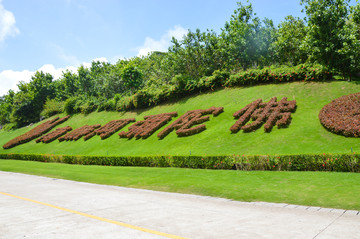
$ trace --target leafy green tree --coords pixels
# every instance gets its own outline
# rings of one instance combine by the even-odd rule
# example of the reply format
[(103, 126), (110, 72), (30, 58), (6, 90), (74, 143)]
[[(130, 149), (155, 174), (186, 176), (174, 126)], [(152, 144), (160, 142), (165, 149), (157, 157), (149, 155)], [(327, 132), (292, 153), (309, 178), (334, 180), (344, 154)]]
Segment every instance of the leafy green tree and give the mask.
[[(92, 83), (93, 91), (92, 89), (94, 97), (95, 96), (103, 96), (105, 90), (105, 81), (106, 82), (109, 75), (109, 73), (111, 69), (111, 64), (107, 62), (93, 61), (90, 68), (90, 74), (93, 84)], [(112, 87), (110, 86), (106, 86), (107, 87)]]
[(188, 76), (193, 79), (198, 79), (205, 74), (205, 70), (206, 68), (205, 64), (207, 57), (205, 54), (206, 34), (198, 29), (197, 28), (195, 32), (189, 31), (185, 37), (180, 41), (174, 38), (172, 40), (172, 44), (173, 44), (169, 50), (169, 56), (174, 74), (174, 75), (183, 74)]
[(37, 107), (37, 109), (41, 109), (40, 112), (42, 108), (45, 103), (47, 98), (54, 98), (55, 95), (55, 91), (53, 83), (52, 85), (53, 77), (51, 74), (47, 73), (46, 74), (41, 71), (41, 72), (37, 71), (33, 77), (32, 75), (32, 79), (29, 83), (29, 92), (34, 95), (35, 104)]
[(151, 53), (147, 56), (142, 58), (141, 62), (142, 62), (141, 67), (143, 75), (144, 80), (146, 85), (155, 85), (160, 86), (163, 84), (167, 84), (173, 76), (174, 75), (169, 65), (168, 56), (169, 54), (166, 52), (162, 52), (156, 51)]
[(103, 96), (107, 99), (113, 98), (116, 94), (123, 94), (126, 90), (126, 89), (122, 80), (122, 74), (123, 64), (114, 64), (116, 65), (112, 65), (106, 77), (104, 78), (101, 92)]
[(234, 12), (229, 22), (226, 23), (221, 35), (221, 51), (226, 62), (228, 62), (230, 70), (237, 70), (260, 66), (271, 62), (271, 56), (270, 47), (273, 41), (273, 37), (275, 30), (272, 20), (266, 19), (262, 22), (258, 17), (254, 17), (253, 9), (251, 4), (244, 5), (238, 1), (238, 7)]
[(37, 112), (33, 110), (37, 107), (35, 107), (34, 102), (34, 95), (33, 95), (29, 92), (27, 92), (21, 91), (16, 94), (15, 93), (12, 110), (10, 118), (12, 123), (14, 123), (17, 127), (21, 127), (35, 122), (39, 120), (39, 116), (40, 112)]
[(305, 39), (306, 33), (305, 24), (303, 20), (299, 18), (296, 18), (292, 16), (287, 16), (284, 21), (279, 24), (278, 30), (275, 35), (275, 40), (272, 46), (276, 59), (280, 64), (289, 63), (292, 65), (296, 65), (305, 62), (307, 58), (307, 55), (305, 51), (302, 46)]
[(0, 124), (3, 125), (10, 122), (10, 115), (12, 110), (14, 98), (15, 93), (13, 90), (9, 90), (7, 94), (2, 97), (0, 97)]
[(343, 47), (343, 41), (346, 36), (345, 26), (349, 15), (349, 0), (301, 0), (301, 4), (304, 5), (307, 18), (308, 27), (307, 28), (307, 35), (305, 41), (310, 58), (311, 61), (315, 61), (334, 69), (339, 69), (339, 62), (343, 61), (340, 51)]
[(47, 99), (52, 99), (55, 95), (54, 86), (52, 82), (53, 78), (51, 74), (41, 72), (37, 71), (34, 75), (29, 83), (20, 82), (18, 85), (19, 92), (14, 95), (12, 111), (10, 117), (12, 122), (16, 124), (19, 127), (23, 126), (30, 123), (36, 122), (39, 120), (40, 114)]
[(342, 48), (338, 50), (339, 56), (336, 64), (337, 68), (343, 75), (344, 79), (348, 77), (351, 81), (353, 74), (358, 73), (360, 68), (360, 54), (359, 56), (360, 48), (360, 37), (358, 29), (357, 24), (351, 20), (346, 23), (343, 32), (343, 37)]
[(129, 90), (131, 94), (136, 92), (143, 84), (144, 80), (143, 79), (143, 75), (139, 68), (136, 65), (132, 64), (128, 64), (122, 69), (121, 76), (123, 82), (125, 87)]
[(80, 93), (86, 96), (92, 96), (94, 92), (94, 87), (93, 89), (94, 84), (93, 79), (92, 79), (90, 70), (82, 65), (78, 68), (78, 80), (76, 81), (78, 85), (77, 84), (77, 88), (79, 88), (79, 93)]
[(79, 90), (80, 83), (78, 82), (78, 78), (77, 74), (70, 72), (72, 71), (66, 70), (67, 71), (63, 72), (62, 79), (64, 87), (64, 92), (57, 92), (65, 95), (66, 99), (70, 97), (75, 95)]
[[(250, 65), (249, 55), (252, 55), (256, 49), (251, 46), (250, 41), (252, 37), (252, 33), (251, 31), (254, 26), (250, 21), (253, 17), (253, 9), (251, 4), (244, 6), (242, 3), (238, 2), (238, 8), (234, 12), (234, 13), (231, 17), (230, 22), (226, 22), (221, 37), (223, 42), (222, 47), (225, 53), (226, 61), (233, 65), (237, 65), (245, 69)], [(258, 20), (254, 23), (257, 24)]]
[(345, 33), (343, 47), (340, 52), (346, 60), (342, 62), (343, 64), (341, 68), (344, 69), (343, 72), (344, 78), (347, 72), (351, 80), (353, 73), (358, 74), (360, 70), (360, 53), (359, 55), (360, 49), (360, 2), (355, 5), (350, 7), (350, 15), (348, 20), (345, 26)]

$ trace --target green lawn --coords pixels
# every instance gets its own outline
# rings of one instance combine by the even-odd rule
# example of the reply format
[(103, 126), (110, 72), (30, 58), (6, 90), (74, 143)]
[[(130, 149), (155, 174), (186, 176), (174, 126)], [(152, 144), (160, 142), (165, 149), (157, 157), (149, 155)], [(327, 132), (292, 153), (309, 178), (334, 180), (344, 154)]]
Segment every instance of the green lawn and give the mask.
[[(146, 140), (120, 139), (117, 133), (104, 141), (97, 136), (85, 142), (81, 139), (76, 142), (61, 142), (55, 141), (49, 144), (36, 144), (34, 140), (30, 142), (8, 150), (0, 149), (0, 153), (30, 153), (53, 154), (92, 155), (195, 155), (264, 154), (293, 154), (316, 153), (351, 153), (351, 148), (356, 152), (360, 152), (359, 138), (349, 138), (333, 134), (329, 132), (321, 126), (318, 117), (319, 112), (324, 105), (341, 96), (353, 93), (360, 92), (360, 85), (352, 82), (335, 81), (322, 83), (309, 83), (299, 82), (280, 84), (273, 84), (250, 87), (223, 89), (215, 92), (207, 93), (183, 99), (178, 102), (166, 104), (142, 111), (124, 113), (114, 112), (98, 112), (87, 115), (76, 115), (58, 127), (64, 127), (68, 125), (74, 128), (80, 127), (86, 124), (105, 124), (111, 120), (116, 119), (134, 117), (138, 120), (142, 120), (145, 115), (176, 111), (181, 115), (189, 110), (204, 109), (214, 106), (221, 106), (225, 107), (225, 112), (216, 117), (211, 116), (210, 121), (205, 122), (207, 129), (203, 132), (194, 136), (178, 138), (174, 131), (161, 141), (156, 138), (158, 131)], [(296, 99), (298, 107), (296, 112), (292, 116), (293, 120), (289, 128), (281, 129), (274, 128), (271, 133), (265, 133), (263, 127), (253, 133), (243, 133), (231, 134), (229, 128), (235, 123), (232, 114), (246, 105), (259, 98), (266, 101), (275, 96), (279, 99), (286, 96), (290, 100)], [(26, 127), (15, 131), (8, 132), (0, 131), (0, 145), (31, 129)]]
[(253, 171), (205, 170), (170, 168), (115, 167), (74, 165), (7, 160), (0, 160), (0, 171), (18, 172), (86, 182), (146, 189), (211, 196), (243, 201), (260, 201), (295, 204), (335, 208), (360, 210), (360, 174), (348, 173), (308, 172), (275, 172)]

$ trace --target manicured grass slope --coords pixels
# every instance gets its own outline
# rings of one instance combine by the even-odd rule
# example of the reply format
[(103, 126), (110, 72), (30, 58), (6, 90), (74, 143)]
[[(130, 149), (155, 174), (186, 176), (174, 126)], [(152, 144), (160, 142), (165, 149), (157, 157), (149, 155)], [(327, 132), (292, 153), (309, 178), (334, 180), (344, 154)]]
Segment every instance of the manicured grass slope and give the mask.
[[(68, 125), (75, 129), (86, 124), (99, 124), (103, 125), (114, 119), (135, 117), (138, 121), (147, 115), (176, 111), (181, 115), (189, 110), (204, 109), (214, 106), (220, 106), (224, 107), (225, 112), (216, 117), (211, 116), (210, 121), (206, 122), (207, 130), (197, 135), (179, 138), (174, 131), (163, 140), (158, 140), (156, 136), (165, 126), (146, 140), (120, 139), (117, 133), (104, 141), (97, 136), (85, 142), (81, 139), (76, 142), (61, 142), (55, 141), (49, 144), (36, 144), (35, 140), (8, 150), (1, 149), (0, 153), (30, 153), (53, 154), (90, 155), (203, 155), (245, 154), (249, 155), (256, 154), (293, 154), (316, 153), (350, 153), (352, 147), (355, 152), (360, 152), (359, 138), (349, 138), (333, 134), (322, 127), (318, 118), (319, 111), (324, 105), (341, 96), (353, 93), (360, 92), (360, 85), (352, 82), (337, 82), (313, 83), (297, 82), (293, 83), (264, 85), (251, 87), (225, 89), (192, 97), (186, 98), (175, 103), (166, 104), (143, 111), (123, 113), (115, 112), (98, 112), (87, 115), (76, 115), (57, 127), (64, 127)], [(276, 96), (279, 100), (283, 97), (297, 101), (297, 111), (291, 115), (293, 119), (289, 128), (283, 129), (274, 128), (270, 133), (265, 133), (263, 127), (253, 133), (243, 133), (231, 134), (229, 128), (235, 123), (232, 114), (258, 98), (262, 98), (265, 102)], [(0, 144), (3, 145), (9, 140), (31, 129), (27, 127), (11, 132), (0, 131)]]
[(18, 172), (86, 182), (156, 190), (163, 191), (194, 194), (219, 197), (243, 201), (262, 201), (324, 207), (360, 210), (360, 174), (351, 173), (317, 172), (274, 172), (254, 171), (250, 172), (240, 171), (218, 170), (162, 168), (116, 167), (74, 165), (8, 160), (0, 160), (0, 170), (5, 171)]

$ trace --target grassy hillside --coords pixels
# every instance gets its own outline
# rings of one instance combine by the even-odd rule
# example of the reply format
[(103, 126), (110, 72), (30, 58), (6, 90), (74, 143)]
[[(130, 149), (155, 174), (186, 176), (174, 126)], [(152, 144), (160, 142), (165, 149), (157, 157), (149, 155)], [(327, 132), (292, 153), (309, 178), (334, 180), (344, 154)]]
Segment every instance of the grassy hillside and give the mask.
[[(294, 83), (262, 85), (251, 87), (226, 89), (187, 98), (175, 103), (166, 104), (143, 111), (123, 113), (115, 112), (103, 112), (86, 115), (75, 115), (58, 127), (70, 126), (74, 129), (87, 124), (106, 124), (109, 120), (133, 117), (142, 121), (144, 116), (154, 114), (176, 111), (181, 115), (189, 110), (204, 109), (214, 106), (223, 106), (225, 111), (217, 117), (210, 116), (210, 121), (206, 122), (207, 130), (194, 136), (180, 138), (173, 132), (162, 140), (158, 140), (156, 136), (161, 129), (145, 140), (125, 139), (120, 139), (117, 133), (104, 141), (97, 136), (85, 142), (81, 139), (76, 142), (61, 142), (55, 141), (49, 144), (36, 144), (35, 140), (8, 150), (1, 149), (0, 153), (30, 153), (53, 154), (88, 155), (191, 155), (258, 154), (287, 154), (310, 153), (350, 153), (352, 147), (355, 152), (360, 152), (359, 138), (349, 138), (330, 133), (322, 127), (318, 118), (319, 111), (324, 105), (341, 96), (353, 93), (360, 92), (360, 85), (352, 82), (339, 82), (311, 83), (296, 82)], [(265, 102), (276, 96), (279, 100), (283, 97), (297, 101), (297, 110), (292, 116), (292, 121), (289, 128), (281, 129), (274, 128), (270, 133), (265, 133), (263, 127), (252, 133), (243, 133), (231, 134), (229, 128), (235, 123), (232, 114), (258, 98), (262, 98)], [(30, 126), (10, 132), (0, 131), (0, 145), (4, 145), (9, 140), (31, 129)]]

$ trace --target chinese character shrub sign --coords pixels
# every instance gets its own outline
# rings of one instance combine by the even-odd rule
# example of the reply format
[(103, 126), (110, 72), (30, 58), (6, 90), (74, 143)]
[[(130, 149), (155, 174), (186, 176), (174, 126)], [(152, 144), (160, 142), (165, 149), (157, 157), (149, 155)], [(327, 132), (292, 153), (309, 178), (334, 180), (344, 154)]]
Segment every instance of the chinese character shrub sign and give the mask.
[(24, 143), (26, 143), (36, 138), (37, 138), (50, 131), (51, 129), (67, 120), (70, 116), (66, 116), (66, 117), (60, 119), (59, 117), (55, 118), (44, 123), (34, 128), (26, 133), (15, 138), (11, 140), (4, 145), (3, 146), (4, 149), (8, 149)]
[[(230, 128), (231, 133), (236, 133), (240, 130), (243, 130), (245, 132), (250, 132), (255, 130), (259, 128), (264, 124), (264, 128), (265, 132), (270, 132), (275, 124), (279, 128), (287, 127), (291, 121), (291, 113), (296, 111), (296, 101), (287, 101), (287, 98), (285, 97), (278, 102), (276, 96), (268, 102), (263, 103), (261, 99), (256, 100), (233, 114), (234, 118), (238, 119), (234, 125)], [(246, 124), (251, 118), (252, 122), (248, 124)]]
[(158, 138), (161, 139), (165, 137), (175, 129), (176, 130), (176, 134), (180, 137), (193, 135), (201, 132), (205, 130), (206, 128), (205, 124), (199, 125), (200, 124), (209, 120), (209, 116), (203, 116), (205, 115), (214, 114), (212, 115), (217, 116), (220, 114), (224, 111), (223, 107), (212, 107), (206, 110), (197, 110), (189, 111), (182, 116), (158, 134)]
[(56, 130), (49, 133), (37, 139), (36, 142), (37, 143), (43, 142), (44, 143), (49, 143), (66, 134), (67, 132), (72, 130), (73, 129), (69, 126), (62, 128), (57, 128)]
[(143, 121), (139, 121), (137, 122), (133, 125), (129, 127), (129, 131), (127, 132), (123, 131), (119, 133), (120, 138), (126, 138), (130, 139), (134, 137), (137, 139), (141, 138), (145, 139), (152, 135), (154, 132), (169, 122), (172, 118), (177, 116), (177, 112), (173, 112), (171, 113), (167, 113), (155, 115), (145, 116)]
[[(91, 125), (86, 125), (73, 130), (70, 126), (59, 128), (47, 134), (51, 129), (67, 120), (71, 116), (67, 116), (61, 119), (57, 118), (46, 122), (38, 126), (24, 134), (11, 140), (3, 146), (4, 150), (20, 144), (25, 143), (37, 138), (36, 143), (49, 143), (57, 139), (59, 142), (66, 141), (76, 141), (83, 137), (85, 141), (97, 135), (103, 140), (109, 137), (129, 124), (134, 123), (129, 126), (127, 131), (122, 131), (118, 134), (120, 138), (134, 139), (145, 139), (149, 137), (166, 125), (170, 124), (158, 133), (157, 137), (162, 140), (174, 130), (178, 137), (185, 137), (200, 133), (206, 129), (205, 122), (210, 120), (210, 115), (216, 117), (225, 111), (223, 107), (212, 107), (208, 109), (191, 110), (177, 118), (179, 113), (174, 112), (145, 116), (144, 120), (136, 122), (134, 118), (126, 119), (113, 120), (103, 126), (99, 124)], [(249, 104), (232, 115), (237, 120), (230, 130), (233, 134), (241, 130), (245, 132), (253, 131), (264, 125), (265, 132), (270, 132), (275, 125), (279, 128), (286, 127), (291, 123), (291, 113), (295, 112), (296, 108), (296, 101), (288, 101), (285, 97), (278, 102), (276, 96), (268, 102), (263, 102), (259, 99)]]

